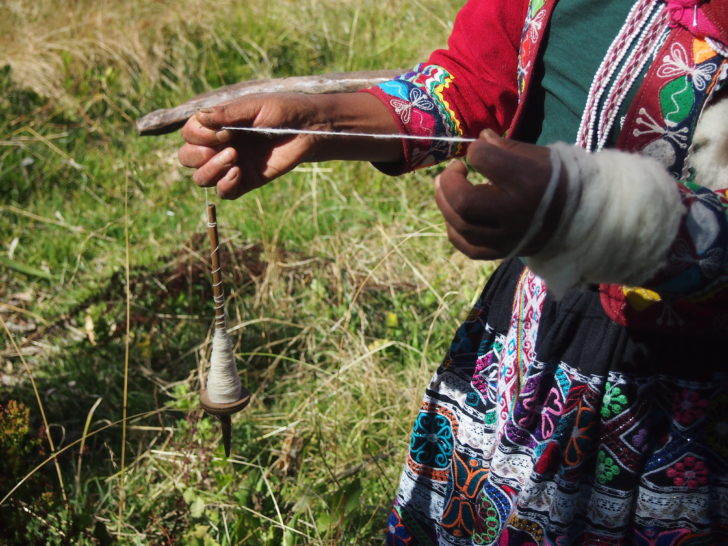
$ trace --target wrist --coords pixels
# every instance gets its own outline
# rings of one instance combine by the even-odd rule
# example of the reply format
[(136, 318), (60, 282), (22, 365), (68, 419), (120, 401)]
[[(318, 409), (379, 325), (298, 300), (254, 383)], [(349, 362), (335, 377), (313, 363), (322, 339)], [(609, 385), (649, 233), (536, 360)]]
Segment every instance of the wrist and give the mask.
[[(395, 134), (399, 131), (387, 108), (375, 97), (366, 93), (337, 93), (307, 96), (312, 114), (306, 124), (306, 129), (339, 132), (373, 134)], [(311, 143), (310, 150), (306, 157), (306, 161), (323, 161), (335, 159), (394, 162), (402, 158), (402, 143), (396, 139), (378, 139), (362, 137), (323, 135), (311, 135)]]

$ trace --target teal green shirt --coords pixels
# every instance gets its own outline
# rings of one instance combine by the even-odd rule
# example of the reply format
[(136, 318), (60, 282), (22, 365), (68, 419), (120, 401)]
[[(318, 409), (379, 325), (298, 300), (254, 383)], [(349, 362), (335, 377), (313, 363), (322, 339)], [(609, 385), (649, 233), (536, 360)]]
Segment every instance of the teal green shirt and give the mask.
[(575, 141), (591, 82), (609, 47), (621, 28), (635, 0), (611, 0), (603, 1), (581, 0), (558, 0), (549, 27), (543, 55), (543, 77), (541, 81), (541, 92), (533, 94), (535, 100), (542, 100), (543, 122), (540, 132), (536, 131), (538, 143), (543, 145), (559, 141), (570, 143)]

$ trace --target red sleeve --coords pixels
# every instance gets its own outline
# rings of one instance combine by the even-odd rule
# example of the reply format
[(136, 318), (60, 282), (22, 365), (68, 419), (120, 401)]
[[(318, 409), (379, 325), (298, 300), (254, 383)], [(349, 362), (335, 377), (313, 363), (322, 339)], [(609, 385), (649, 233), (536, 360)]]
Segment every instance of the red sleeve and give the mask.
[(453, 81), (445, 96), (463, 125), (463, 135), (475, 137), (483, 128), (490, 128), (503, 134), (509, 126), (515, 112), (518, 100), (517, 79), (518, 55), (528, 3), (522, 0), (469, 0), (456, 17), (453, 31), (448, 41), (448, 49), (434, 51), (427, 63), (441, 66), (453, 76)]
[[(483, 128), (490, 128), (501, 134), (508, 128), (515, 113), (518, 101), (517, 76), (519, 46), (528, 4), (527, 0), (469, 0), (457, 15), (447, 49), (435, 50), (426, 63), (416, 66), (413, 70), (395, 79), (362, 91), (376, 95), (389, 109), (403, 134), (425, 137), (461, 136), (476, 137)], [(462, 144), (425, 140), (403, 140), (404, 162), (397, 165), (378, 165), (383, 171), (394, 174), (433, 164), (461, 154)]]

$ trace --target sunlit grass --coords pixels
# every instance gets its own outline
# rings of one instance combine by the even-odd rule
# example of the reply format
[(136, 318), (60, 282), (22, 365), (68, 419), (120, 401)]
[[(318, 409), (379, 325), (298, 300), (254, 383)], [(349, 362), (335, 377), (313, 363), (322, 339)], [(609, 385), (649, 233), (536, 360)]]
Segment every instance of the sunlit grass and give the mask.
[[(132, 121), (146, 111), (176, 104), (212, 87), (252, 78), (408, 66), (444, 42), (456, 5), (432, 1), (369, 3), (337, 0), (218, 2), (187, 0), (179, 2), (46, 2), (7, 2), (8, 14), (0, 20), (0, 115), (0, 311), (35, 374), (57, 448), (78, 442), (59, 457), (70, 503), (63, 505), (50, 461), (0, 506), (1, 537), (11, 543), (103, 543), (116, 536), (122, 543), (247, 544), (378, 544), (396, 484), (409, 431), (422, 391), (489, 270), (456, 254), (448, 243), (432, 198), (431, 171), (390, 179), (365, 164), (330, 163), (305, 167), (237, 201), (217, 204), (224, 251), (228, 317), (244, 382), (255, 395), (250, 408), (235, 417), (233, 461), (222, 461), (216, 424), (200, 412), (196, 397), (209, 346), (212, 313), (203, 218), (205, 197), (175, 160), (178, 135), (138, 138)], [(31, 410), (27, 432), (0, 438), (0, 449), (19, 441), (13, 485), (49, 454), (43, 445), (38, 409), (16, 353), (4, 335), (0, 344), (0, 405), (16, 399)], [(129, 414), (155, 412), (128, 425), (123, 522), (119, 520), (120, 426), (94, 432), (121, 418), (125, 329), (125, 221), (129, 222), (131, 304)], [(24, 414), (0, 409), (0, 425)]]

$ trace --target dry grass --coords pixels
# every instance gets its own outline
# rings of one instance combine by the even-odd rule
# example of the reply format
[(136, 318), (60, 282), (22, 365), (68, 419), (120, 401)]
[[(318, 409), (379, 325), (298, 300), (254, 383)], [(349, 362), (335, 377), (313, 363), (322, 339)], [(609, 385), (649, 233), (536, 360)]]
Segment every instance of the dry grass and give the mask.
[[(204, 195), (188, 182), (189, 174), (175, 163), (176, 138), (141, 140), (129, 132), (129, 118), (211, 87), (251, 77), (404, 66), (443, 40), (454, 8), (436, 0), (394, 0), (384, 3), (349, 0), (182, 0), (178, 1), (5, 1), (0, 26), (0, 66), (10, 64), (12, 85), (0, 105), (8, 110), (7, 140), (0, 144), (0, 181), (14, 192), (1, 200), (0, 245), (16, 263), (34, 268), (50, 277), (27, 277), (0, 268), (0, 314), (18, 326), (13, 335), (36, 371), (51, 428), (68, 447), (60, 461), (69, 491), (69, 509), (53, 504), (54, 493), (33, 479), (23, 483), (0, 509), (15, 509), (28, 523), (26, 536), (38, 541), (63, 535), (90, 544), (99, 528), (124, 542), (207, 544), (378, 544), (422, 390), (489, 269), (464, 259), (448, 245), (440, 218), (432, 202), (431, 174), (423, 173), (392, 180), (365, 165), (331, 164), (303, 168), (237, 202), (217, 205), (224, 247), (228, 318), (245, 384), (256, 394), (250, 408), (236, 416), (232, 462), (220, 461), (216, 423), (201, 414), (196, 395), (204, 376), (212, 314), (204, 237)], [(0, 399), (20, 399), (36, 411), (16, 354), (0, 340), (0, 366), (15, 382), (2, 387)], [(119, 494), (124, 342), (129, 332), (129, 415), (142, 415), (129, 423), (126, 448), (128, 465)], [(128, 197), (131, 281), (130, 328), (126, 328), (124, 205)], [(28, 100), (33, 112), (8, 103), (18, 87), (34, 90), (42, 99)], [(127, 499), (123, 519), (117, 515), (120, 497)], [(40, 461), (29, 456), (26, 472)], [(28, 520), (26, 508), (43, 517)], [(51, 500), (33, 504), (34, 495)], [(72, 115), (54, 116), (59, 107)]]
[[(178, 1), (112, 0), (5, 0), (0, 21), (0, 66), (11, 66), (13, 80), (18, 86), (55, 100), (68, 107), (94, 97), (79, 97), (75, 88), (93, 71), (106, 66), (108, 76), (118, 77), (121, 87), (161, 82), (189, 95), (188, 74), (207, 72), (211, 75), (225, 78), (228, 71), (215, 56), (215, 50), (228, 48), (237, 52), (240, 64), (247, 65), (249, 77), (269, 77), (280, 71), (291, 71), (299, 62), (303, 72), (320, 68), (320, 62), (334, 59), (338, 70), (352, 70), (364, 55), (382, 68), (382, 59), (391, 58), (394, 51), (408, 50), (413, 61), (436, 44), (424, 48), (404, 34), (419, 18), (430, 17), (430, 27), (447, 30), (447, 10), (431, 0), (395, 0), (386, 4), (357, 2), (353, 0), (321, 0), (261, 2), (236, 2), (232, 0), (182, 0)], [(273, 48), (287, 42), (291, 43), (288, 51)], [(393, 12), (406, 20), (394, 21)], [(280, 59), (293, 54), (297, 60)]]
[[(4, 3), (5, 12), (0, 21), (0, 65), (11, 66), (13, 80), (20, 86), (34, 91), (41, 96), (61, 100), (69, 100), (64, 91), (69, 85), (68, 78), (83, 77), (84, 70), (101, 66), (108, 66), (118, 70), (127, 84), (134, 78), (144, 77), (154, 80), (158, 78), (162, 69), (173, 64), (169, 56), (172, 50), (164, 44), (174, 36), (178, 50), (191, 49), (193, 45), (189, 40), (192, 32), (199, 32), (214, 36), (219, 12), (210, 8), (210, 2), (205, 0), (186, 0), (181, 2), (132, 0), (119, 2), (111, 0), (74, 0), (69, 2), (60, 0), (9, 0)], [(233, 2), (222, 0), (215, 3), (220, 10), (229, 9)]]

